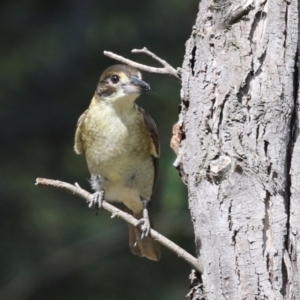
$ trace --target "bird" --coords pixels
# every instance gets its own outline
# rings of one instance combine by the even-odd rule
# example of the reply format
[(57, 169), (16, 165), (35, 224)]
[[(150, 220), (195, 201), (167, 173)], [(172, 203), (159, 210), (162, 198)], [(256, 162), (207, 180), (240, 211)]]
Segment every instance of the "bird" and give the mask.
[(142, 80), (142, 76), (139, 70), (128, 65), (118, 64), (106, 69), (101, 75), (91, 102), (87, 110), (79, 117), (76, 128), (74, 149), (77, 154), (84, 154), (91, 177), (90, 182), (92, 188), (95, 192), (89, 206), (97, 211), (101, 206), (104, 199), (111, 202), (122, 202), (129, 213), (139, 220), (137, 228), (129, 224), (129, 246), (133, 254), (155, 261), (160, 259), (160, 249), (157, 242), (150, 234), (152, 223), (149, 217), (148, 208), (153, 191), (153, 187), (158, 175), (160, 148), (157, 126), (151, 116), (142, 108), (137, 105), (135, 101), (142, 93), (150, 91), (150, 85)]

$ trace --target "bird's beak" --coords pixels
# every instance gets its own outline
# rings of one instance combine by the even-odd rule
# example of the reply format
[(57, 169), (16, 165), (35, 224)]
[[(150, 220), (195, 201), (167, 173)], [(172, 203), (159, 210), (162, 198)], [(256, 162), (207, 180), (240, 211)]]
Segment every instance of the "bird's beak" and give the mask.
[(137, 77), (133, 76), (130, 77), (130, 82), (128, 85), (124, 86), (124, 90), (126, 94), (135, 93), (147, 92), (150, 91), (150, 85), (143, 81)]
[(141, 80), (138, 77), (132, 76), (130, 78), (130, 83), (135, 86), (141, 89), (141, 91), (150, 91), (150, 85), (145, 82)]

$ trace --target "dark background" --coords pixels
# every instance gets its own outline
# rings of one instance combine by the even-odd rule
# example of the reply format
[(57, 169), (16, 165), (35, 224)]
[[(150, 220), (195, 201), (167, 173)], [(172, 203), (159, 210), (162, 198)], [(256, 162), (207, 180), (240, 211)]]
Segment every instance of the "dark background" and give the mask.
[[(163, 0), (141, 1), (134, 0), (88, 1), (53, 1), (46, 0), (2, 1), (0, 5), (0, 32), (1, 36), (0, 59), (1, 90), (0, 133), (0, 180), (0, 299), (89, 299), (164, 299), (184, 299), (189, 287), (188, 278), (190, 267), (168, 250), (162, 249), (162, 259), (158, 263), (134, 256), (130, 252), (127, 239), (127, 225), (120, 220), (110, 218), (109, 214), (103, 210), (97, 218), (82, 200), (55, 190), (35, 186), (35, 177), (43, 177), (57, 179), (73, 183), (77, 182), (84, 188), (90, 190), (87, 180), (89, 176), (84, 157), (76, 155), (73, 150), (73, 140), (77, 119), (88, 106), (100, 75), (105, 68), (117, 62), (104, 56), (103, 51), (108, 50), (140, 62), (158, 66), (156, 62), (142, 54), (131, 54), (131, 49), (146, 47), (175, 67), (182, 66), (185, 42), (189, 36), (196, 18), (198, 1), (186, 0)], [(152, 201), (152, 213), (156, 229), (193, 254), (194, 250), (193, 233), (187, 203), (186, 190), (172, 164), (176, 158), (169, 146), (172, 128), (177, 119), (180, 87), (178, 80), (167, 76), (144, 73), (144, 78), (152, 87), (152, 94), (143, 96), (137, 102), (148, 111), (157, 123), (160, 135), (162, 152), (159, 178)]]

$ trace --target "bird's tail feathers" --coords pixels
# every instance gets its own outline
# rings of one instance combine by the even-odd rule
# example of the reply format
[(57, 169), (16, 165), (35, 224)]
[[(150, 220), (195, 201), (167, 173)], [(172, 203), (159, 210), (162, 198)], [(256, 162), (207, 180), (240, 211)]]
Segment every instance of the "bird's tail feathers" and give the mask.
[[(158, 261), (159, 260), (161, 255), (160, 253), (160, 249), (158, 243), (149, 235), (141, 240), (141, 234), (142, 232), (140, 228), (137, 228), (129, 224), (129, 244), (132, 254), (147, 258), (154, 261)], [(142, 218), (143, 216), (142, 212), (137, 214), (132, 212), (131, 210), (127, 209), (128, 213), (132, 214), (138, 220)], [(152, 221), (151, 223), (151, 228), (153, 228)]]

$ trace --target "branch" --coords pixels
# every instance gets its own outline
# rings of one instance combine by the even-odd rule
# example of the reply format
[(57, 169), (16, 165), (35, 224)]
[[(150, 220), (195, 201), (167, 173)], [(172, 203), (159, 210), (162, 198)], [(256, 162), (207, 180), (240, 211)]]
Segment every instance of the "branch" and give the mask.
[(175, 69), (169, 64), (164, 60), (160, 58), (150, 51), (145, 47), (142, 49), (134, 49), (133, 48), (132, 53), (144, 53), (150, 56), (154, 59), (156, 60), (163, 65), (163, 68), (151, 67), (143, 64), (137, 63), (131, 60), (127, 59), (122, 56), (112, 53), (114, 52), (104, 51), (104, 55), (128, 65), (141, 70), (152, 73), (163, 74), (171, 75), (177, 78), (178, 79), (180, 79), (179, 71)]
[[(156, 240), (161, 244), (173, 252), (179, 257), (183, 258), (187, 262), (194, 268), (201, 273), (203, 273), (203, 265), (201, 261), (197, 259), (180, 247), (156, 231), (151, 229), (150, 233), (152, 237)], [(36, 178), (36, 185), (52, 187), (56, 188), (61, 189), (74, 195), (84, 199), (88, 202), (91, 202), (93, 195), (78, 186), (72, 185), (68, 183), (57, 180), (48, 179), (42, 178)], [(102, 208), (112, 213), (112, 217), (116, 216), (122, 219), (126, 222), (134, 226), (138, 226), (138, 220), (132, 216), (124, 212), (105, 201), (103, 202)]]

